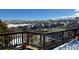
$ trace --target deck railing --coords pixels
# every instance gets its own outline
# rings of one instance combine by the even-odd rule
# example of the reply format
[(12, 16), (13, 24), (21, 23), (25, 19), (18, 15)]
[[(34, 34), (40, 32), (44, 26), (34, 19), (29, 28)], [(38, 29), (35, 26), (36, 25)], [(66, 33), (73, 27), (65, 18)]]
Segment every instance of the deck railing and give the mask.
[[(39, 44), (41, 43), (41, 33), (35, 32), (26, 31), (24, 32), (14, 32), (4, 33), (0, 33), (0, 48), (14, 48), (19, 45), (21, 45), (26, 42), (27, 42), (27, 44), (37, 47), (39, 47), (43, 44)], [(37, 37), (38, 37), (38, 38), (37, 39)], [(43, 39), (42, 38), (42, 40), (43, 40)]]
[(4, 33), (0, 34), (0, 46), (3, 47), (7, 47), (19, 45), (25, 42), (24, 39), (26, 38), (23, 36), (26, 36), (26, 33), (22, 32), (18, 32), (14, 33)]
[[(43, 34), (39, 32), (32, 32), (28, 31), (24, 32), (17, 32), (11, 33), (13, 32), (7, 33), (0, 33), (0, 49), (2, 48), (6, 48), (10, 47), (8, 48), (12, 47), (12, 48), (22, 44), (26, 42), (31, 45), (37, 46), (37, 47), (41, 48), (50, 47), (48, 46), (53, 46), (54, 43), (53, 42), (51, 38), (49, 41), (49, 39), (45, 37), (49, 36), (47, 37), (52, 37), (60, 40), (58, 41), (61, 41), (61, 43), (65, 41), (66, 38), (68, 39), (72, 38), (72, 36), (76, 34), (75, 30), (77, 29), (73, 29), (71, 30), (66, 30), (68, 31), (64, 30), (66, 31), (61, 31), (49, 33)], [(28, 39), (28, 34), (30, 34), (32, 35), (29, 35), (30, 39), (29, 37)], [(52, 43), (52, 45), (50, 44), (48, 43)], [(58, 40), (57, 41), (55, 39), (56, 43)], [(67, 37), (65, 36), (69, 36)], [(56, 44), (58, 44), (57, 42)], [(29, 42), (29, 40), (30, 40), (30, 41)], [(63, 40), (64, 41), (62, 41), (62, 40)]]

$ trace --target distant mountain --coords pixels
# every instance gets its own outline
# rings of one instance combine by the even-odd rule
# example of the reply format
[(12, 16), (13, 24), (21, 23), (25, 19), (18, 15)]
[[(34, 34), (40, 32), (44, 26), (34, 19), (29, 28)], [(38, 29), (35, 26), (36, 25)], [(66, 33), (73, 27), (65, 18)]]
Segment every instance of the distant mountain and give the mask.
[(31, 23), (38, 22), (42, 22), (40, 21), (47, 22), (47, 20), (51, 20), (58, 21), (64, 21), (71, 20), (69, 21), (75, 20), (79, 20), (79, 16), (65, 16), (63, 17), (51, 18), (50, 19), (42, 20), (43, 19), (39, 20), (30, 20), (32, 21), (26, 20), (1, 20), (4, 22), (8, 24), (12, 24), (21, 23), (25, 24), (23, 23), (30, 23), (33, 22)]

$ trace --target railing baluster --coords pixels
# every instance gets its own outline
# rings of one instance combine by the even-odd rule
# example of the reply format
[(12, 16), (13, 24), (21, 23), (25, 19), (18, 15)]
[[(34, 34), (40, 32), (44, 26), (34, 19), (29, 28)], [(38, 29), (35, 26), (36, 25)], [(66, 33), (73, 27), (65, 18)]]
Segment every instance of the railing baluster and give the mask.
[(4, 36), (1, 36), (2, 42), (2, 47), (4, 44), (4, 40), (3, 42)]
[[(19, 41), (20, 39), (18, 39), (17, 42), (19, 45)], [(19, 34), (16, 36), (19, 38)]]
[(43, 48), (42, 47), (42, 35), (40, 35), (40, 48), (39, 49)]
[(23, 42), (23, 32), (22, 34), (22, 44)]
[[(19, 41), (20, 39), (18, 39), (17, 42), (19, 45)], [(19, 34), (16, 36), (19, 38)]]
[(20, 45), (22, 42), (22, 35), (20, 33), (20, 37), (19, 41)]
[(16, 33), (16, 38), (15, 42), (16, 40), (16, 46), (17, 44), (18, 36), (17, 38), (18, 33), (17, 35)]
[(11, 45), (10, 46), (12, 39), (10, 34), (9, 36), (9, 41), (10, 39), (9, 44), (10, 47)]
[(10, 34), (8, 37), (8, 46), (9, 48), (10, 40)]
[(23, 43), (22, 42), (22, 34), (20, 34), (19, 44)]
[(14, 47), (16, 43), (15, 41), (16, 37), (15, 39), (15, 35), (13, 35), (14, 37)]

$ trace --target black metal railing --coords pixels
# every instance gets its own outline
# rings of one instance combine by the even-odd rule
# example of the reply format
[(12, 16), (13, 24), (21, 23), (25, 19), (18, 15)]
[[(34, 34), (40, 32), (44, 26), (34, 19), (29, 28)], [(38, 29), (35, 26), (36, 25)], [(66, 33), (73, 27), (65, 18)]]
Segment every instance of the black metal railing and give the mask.
[(23, 42), (24, 44), (26, 37), (25, 39), (26, 33), (22, 32), (17, 32), (15, 33), (4, 33), (0, 34), (0, 47), (4, 48), (3, 47), (5, 48), (6, 47), (11, 47), (22, 44)]
[[(49, 47), (55, 45), (55, 43), (52, 42), (56, 42), (56, 44), (60, 44), (58, 42), (61, 42), (62, 43), (62, 42), (68, 41), (68, 39), (71, 39), (73, 37), (73, 35), (75, 35), (77, 33), (77, 31), (79, 31), (79, 30), (75, 31), (76, 29), (67, 30), (67, 31), (65, 30), (65, 31), (51, 32), (51, 33), (43, 33), (41, 32), (41, 33), (40, 32), (30, 32), (30, 31), (26, 31), (26, 32), (15, 32), (13, 33), (11, 32), (11, 33), (0, 33), (0, 49), (2, 48), (3, 50), (4, 48), (15, 48), (17, 46), (22, 44), (26, 42), (29, 44), (40, 48), (40, 49), (45, 47)], [(31, 35), (29, 35), (30, 38), (28, 38), (28, 34), (31, 34)], [(47, 38), (46, 37), (50, 37), (50, 40)], [(55, 41), (52, 40), (53, 37)], [(51, 43), (49, 44), (49, 43)], [(56, 40), (55, 39), (56, 39)], [(58, 39), (58, 40), (57, 39)], [(57, 40), (57, 41), (56, 40)], [(57, 45), (56, 46), (57, 46)]]
[(8, 48), (14, 48), (19, 45), (21, 45), (26, 42), (27, 42), (27, 44), (37, 47), (40, 47), (40, 40), (41, 38), (36, 38), (39, 36), (40, 37), (41, 33), (35, 32), (25, 31), (27, 32), (12, 32), (4, 33), (0, 33), (0, 49), (3, 48), (1, 49)]

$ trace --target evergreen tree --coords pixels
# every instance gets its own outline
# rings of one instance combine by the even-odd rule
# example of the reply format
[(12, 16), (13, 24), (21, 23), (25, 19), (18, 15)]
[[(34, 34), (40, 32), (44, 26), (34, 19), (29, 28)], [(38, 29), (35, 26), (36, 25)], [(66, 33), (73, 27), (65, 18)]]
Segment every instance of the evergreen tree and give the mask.
[(1, 18), (0, 21), (0, 33), (4, 33), (7, 32), (7, 28), (8, 29), (5, 23), (1, 21)]
[[(7, 32), (8, 29), (5, 23), (1, 21), (1, 18), (0, 20), (0, 33), (4, 33)], [(8, 39), (7, 41), (8, 35), (3, 36), (5, 37), (1, 36), (0, 37), (0, 43), (4, 43), (4, 45), (7, 45)]]

